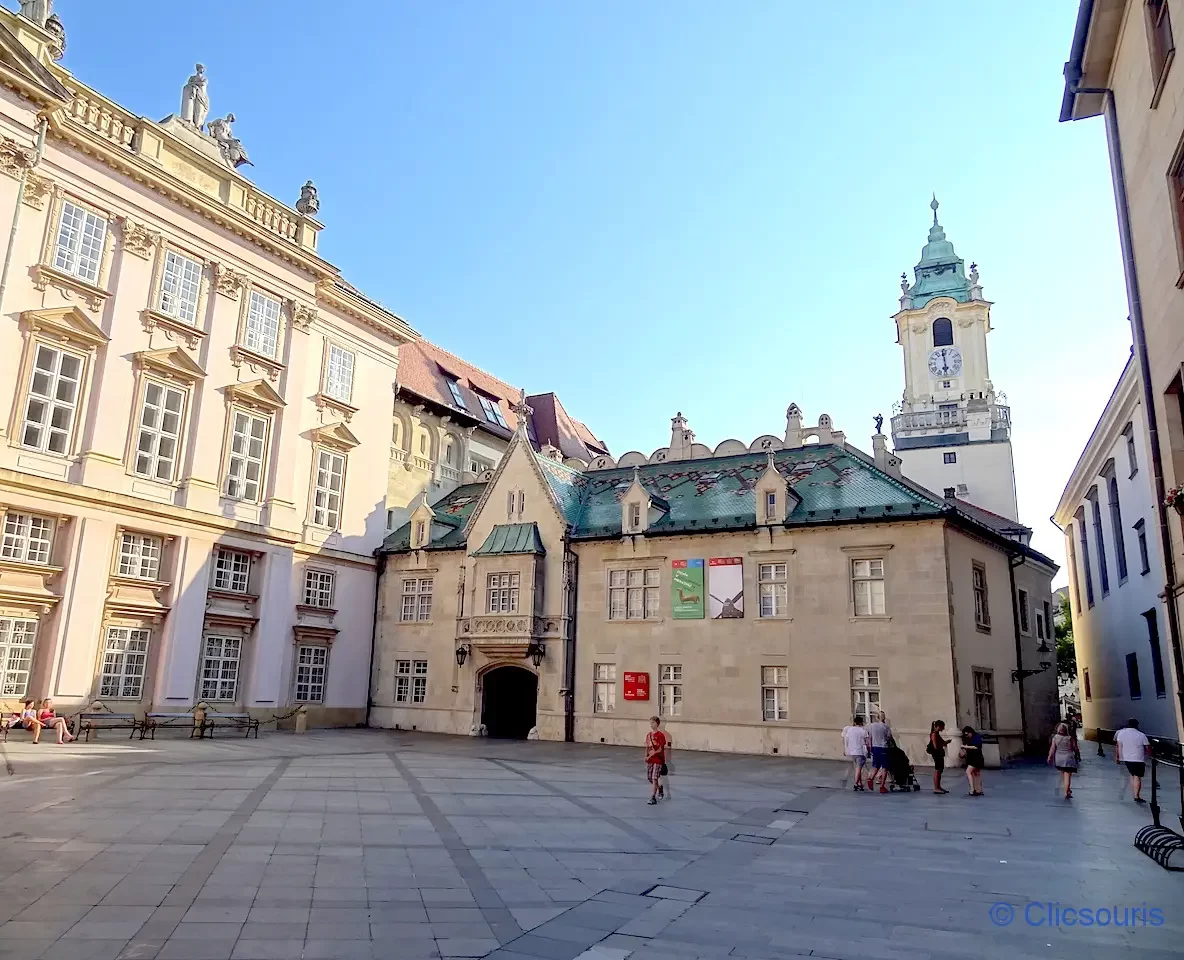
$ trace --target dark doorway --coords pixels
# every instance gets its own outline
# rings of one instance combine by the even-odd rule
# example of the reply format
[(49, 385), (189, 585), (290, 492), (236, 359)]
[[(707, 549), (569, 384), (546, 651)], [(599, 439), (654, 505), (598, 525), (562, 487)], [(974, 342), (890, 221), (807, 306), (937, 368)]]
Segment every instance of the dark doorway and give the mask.
[(482, 722), (486, 727), (488, 736), (511, 739), (525, 739), (532, 727), (536, 726), (537, 676), (528, 670), (512, 666), (498, 667), (483, 676)]

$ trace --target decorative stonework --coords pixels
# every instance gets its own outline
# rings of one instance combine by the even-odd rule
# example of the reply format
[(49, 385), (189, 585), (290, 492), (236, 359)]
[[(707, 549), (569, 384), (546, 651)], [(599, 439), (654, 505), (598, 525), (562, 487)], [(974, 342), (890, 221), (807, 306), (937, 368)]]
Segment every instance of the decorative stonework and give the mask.
[(174, 342), (182, 343), (190, 349), (196, 349), (206, 335), (204, 331), (155, 310), (145, 310), (142, 314), (142, 322), (146, 332), (151, 333), (158, 329), (162, 332), (167, 339)]
[(161, 234), (127, 217), (120, 217), (118, 221), (121, 227), (124, 248), (129, 252), (144, 259), (150, 259), (161, 239)]
[(289, 311), (292, 325), (297, 331), (308, 332), (310, 325), (317, 319), (318, 314), (315, 308), (296, 301), (289, 301)]
[(36, 158), (33, 151), (23, 146), (14, 139), (4, 136), (0, 141), (0, 172), (17, 179), (27, 170), (31, 168)]
[(31, 172), (26, 176), (25, 189), (21, 201), (33, 209), (40, 210), (44, 209), (54, 187), (54, 182), (48, 178)]
[(78, 298), (94, 311), (100, 310), (110, 293), (106, 290), (44, 264), (37, 264), (31, 268), (30, 272), (35, 290), (42, 292), (53, 286), (67, 300)]
[(223, 264), (215, 263), (214, 268), (215, 285), (217, 292), (233, 300), (238, 300), (248, 281), (247, 276)]
[(314, 406), (324, 415), (327, 411), (329, 415), (336, 415), (342, 417), (346, 422), (350, 422), (359, 408), (322, 392), (318, 392), (313, 398)]
[(237, 344), (230, 348), (231, 361), (233, 366), (238, 369), (245, 365), (252, 374), (264, 374), (273, 382), (278, 380), (279, 375), (285, 367), (281, 362), (250, 350)]

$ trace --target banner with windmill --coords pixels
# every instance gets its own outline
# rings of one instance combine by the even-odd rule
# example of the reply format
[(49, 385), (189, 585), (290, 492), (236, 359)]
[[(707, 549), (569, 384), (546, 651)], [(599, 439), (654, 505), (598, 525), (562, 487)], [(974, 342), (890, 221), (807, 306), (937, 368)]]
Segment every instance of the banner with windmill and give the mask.
[(705, 617), (704, 590), (704, 560), (700, 559), (672, 560), (672, 585), (671, 598), (673, 619), (701, 619)]
[(709, 564), (708, 592), (709, 596), (709, 617), (715, 619), (744, 618), (743, 557), (711, 558)]

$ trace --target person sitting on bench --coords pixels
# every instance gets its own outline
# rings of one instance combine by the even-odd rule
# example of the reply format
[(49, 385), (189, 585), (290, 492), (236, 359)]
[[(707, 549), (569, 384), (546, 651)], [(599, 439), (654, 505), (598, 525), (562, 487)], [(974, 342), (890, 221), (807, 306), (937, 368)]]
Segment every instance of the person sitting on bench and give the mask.
[(60, 745), (75, 739), (68, 729), (66, 719), (55, 714), (50, 697), (42, 701), (41, 709), (38, 719), (44, 727), (49, 727), (55, 730), (57, 734), (57, 743)]
[(33, 735), (32, 743), (38, 743), (43, 725), (38, 718), (36, 707), (36, 701), (32, 699), (24, 701), (23, 708), (16, 722), (20, 726), (31, 731)]

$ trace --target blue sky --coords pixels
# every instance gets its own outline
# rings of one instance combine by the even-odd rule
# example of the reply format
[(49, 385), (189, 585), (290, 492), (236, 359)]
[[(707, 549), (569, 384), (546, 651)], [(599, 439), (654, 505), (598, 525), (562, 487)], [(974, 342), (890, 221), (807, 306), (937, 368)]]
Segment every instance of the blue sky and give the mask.
[(869, 450), (873, 414), (889, 413), (904, 384), (892, 323), (901, 271), (914, 265), (928, 230), (930, 192), (937, 191), (944, 228), (962, 258), (978, 261), (993, 315), (990, 372), (1012, 403), (1021, 517), (1037, 531), (1034, 545), (1063, 560), (1062, 539), (1046, 519), (1125, 362), (1130, 340), (1102, 123), (1057, 124), (1057, 115), (1077, 2), (801, 4), (595, 0), (336, 0), (210, 0), (200, 5), (123, 0), (119, 4), (58, 0), (70, 41), (65, 66), (135, 112), (159, 119), (177, 110), (180, 89), (198, 59), (207, 66), (213, 115), (237, 114), (236, 129), (256, 165), (245, 170), (266, 191), (292, 204), (309, 177), (321, 190), (322, 252), (354, 282), (445, 348), (532, 392), (552, 390), (617, 453), (666, 445), (671, 415), (681, 409), (703, 442), (783, 432), (785, 406), (796, 400), (809, 420), (826, 411), (857, 445)]

